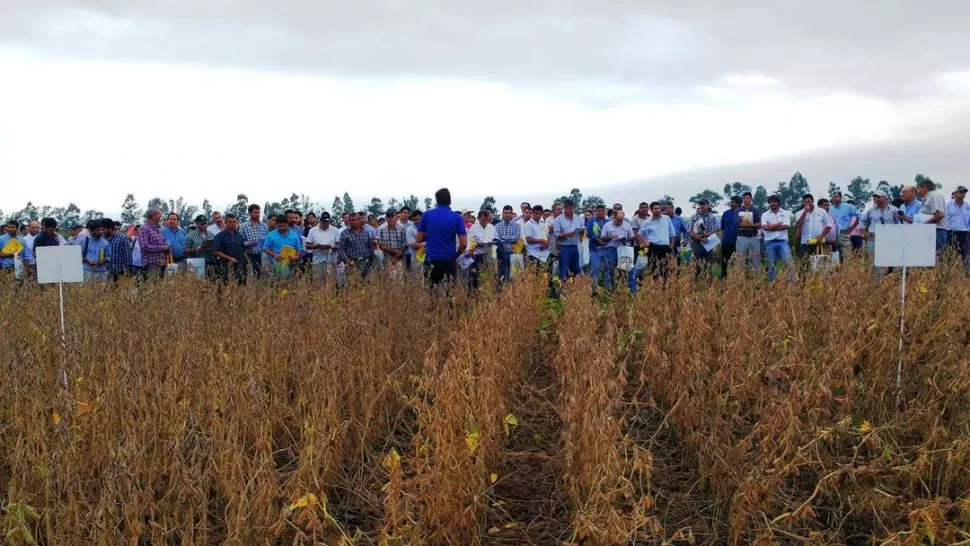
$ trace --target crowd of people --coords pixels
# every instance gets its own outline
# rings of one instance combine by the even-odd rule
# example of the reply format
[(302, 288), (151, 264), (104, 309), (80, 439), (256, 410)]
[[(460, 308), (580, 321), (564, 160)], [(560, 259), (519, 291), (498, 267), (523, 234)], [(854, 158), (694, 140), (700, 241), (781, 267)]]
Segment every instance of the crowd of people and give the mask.
[(155, 278), (190, 273), (226, 282), (246, 282), (248, 278), (306, 276), (314, 282), (344, 284), (348, 275), (369, 276), (380, 273), (400, 279), (420, 279), (435, 284), (448, 281), (463, 282), (475, 289), (484, 270), (491, 270), (504, 283), (525, 267), (535, 267), (560, 280), (577, 275), (590, 275), (599, 288), (614, 290), (625, 276), (627, 289), (635, 292), (644, 276), (666, 279), (671, 272), (690, 263), (695, 275), (726, 276), (732, 266), (773, 282), (781, 265), (792, 283), (799, 271), (794, 260), (799, 257), (803, 268), (831, 267), (855, 254), (873, 251), (877, 224), (934, 224), (938, 252), (953, 250), (967, 267), (970, 244), (970, 207), (965, 202), (967, 188), (959, 185), (948, 200), (932, 180), (925, 179), (916, 186), (906, 186), (896, 203), (883, 191), (876, 191), (866, 206), (844, 201), (841, 191), (819, 200), (804, 194), (800, 211), (785, 211), (778, 196), (769, 196), (765, 211), (754, 206), (750, 192), (731, 197), (726, 211), (715, 214), (708, 201), (701, 199), (689, 219), (669, 202), (642, 202), (629, 217), (620, 204), (596, 206), (580, 211), (569, 198), (548, 207), (523, 201), (517, 210), (506, 204), (501, 211), (452, 211), (450, 191), (442, 189), (435, 194), (436, 206), (429, 210), (390, 209), (382, 216), (360, 212), (342, 213), (338, 228), (329, 213), (290, 211), (263, 219), (260, 205), (249, 205), (246, 219), (218, 212), (197, 216), (188, 231), (181, 227), (179, 215), (150, 209), (143, 224), (127, 226), (110, 219), (95, 219), (62, 233), (56, 221), (48, 217), (25, 225), (9, 220), (0, 239), (0, 271), (28, 280), (36, 266), (35, 250), (43, 246), (79, 245), (85, 281), (111, 283), (126, 277)]

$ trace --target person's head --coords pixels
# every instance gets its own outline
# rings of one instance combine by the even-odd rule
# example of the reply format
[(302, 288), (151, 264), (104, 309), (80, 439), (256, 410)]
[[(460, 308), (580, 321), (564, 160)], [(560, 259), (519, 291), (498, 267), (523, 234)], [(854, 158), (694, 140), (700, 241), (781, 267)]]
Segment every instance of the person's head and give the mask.
[(224, 219), (222, 213), (218, 211), (214, 211), (211, 216), (212, 223), (221, 228), (224, 224)]
[[(537, 222), (542, 219), (543, 207), (537, 204), (533, 206), (531, 217), (531, 219)], [(531, 216), (526, 216), (527, 220)]]
[(522, 202), (520, 205), (520, 211), (523, 215), (528, 214), (531, 216), (532, 205), (530, 203), (526, 202)]
[(332, 222), (332, 218), (329, 212), (320, 212), (318, 224), (321, 228), (325, 230), (330, 228)]
[(178, 228), (180, 222), (180, 218), (178, 214), (171, 211), (166, 217), (166, 221), (165, 223), (167, 227), (174, 230)]
[(502, 211), (502, 220), (505, 222), (511, 222), (514, 217), (514, 213), (512, 205), (504, 205)]
[(377, 227), (378, 224), (376, 215), (370, 212), (367, 216), (367, 223), (372, 227)]
[(567, 199), (562, 202), (563, 208), (563, 213), (567, 216), (571, 218), (575, 210), (575, 202), (571, 199)]
[(671, 202), (670, 204), (669, 202), (662, 206), (664, 213), (671, 217), (674, 216), (675, 212), (674, 207)]
[(398, 211), (392, 209), (388, 209), (386, 215), (386, 224), (391, 228), (395, 227), (398, 219)]
[(4, 225), (4, 229), (5, 233), (12, 236), (16, 234), (18, 231), (19, 226), (18, 222), (14, 220), (10, 220)]
[(31, 221), (28, 225), (28, 233), (31, 235), (37, 235), (41, 230), (41, 226), (40, 222), (36, 221)]
[(742, 203), (745, 208), (750, 208), (753, 202), (753, 198), (751, 192), (744, 192), (741, 197), (742, 199)]
[(226, 227), (229, 231), (236, 231), (239, 225), (238, 218), (235, 214), (231, 213), (227, 213), (224, 220)]
[(780, 198), (776, 195), (770, 195), (767, 200), (769, 208), (773, 212), (777, 212), (780, 208)]
[(676, 207), (674, 210), (674, 214), (678, 216), (682, 215), (683, 211), (681, 207)]
[[(843, 202), (844, 197), (841, 191), (835, 191), (830, 195), (832, 205), (836, 206), (836, 207), (840, 206)], [(821, 206), (821, 199), (819, 202), (819, 206)]]
[(815, 202), (814, 203), (814, 198), (812, 194), (806, 194), (802, 196), (802, 202), (804, 207), (808, 210), (813, 210)]
[(462, 212), (463, 219), (466, 224), (470, 224), (474, 222), (475, 217), (474, 216), (470, 210), (467, 210)]
[(954, 199), (958, 204), (962, 204), (964, 202), (968, 189), (967, 187), (961, 185), (956, 188), (954, 195)]
[[(887, 193), (883, 190), (876, 190), (872, 195), (874, 203), (878, 208), (883, 209), (888, 205), (889, 201), (889, 197)], [(819, 204), (821, 207), (821, 199)]]
[(563, 208), (563, 203), (557, 201), (553, 203), (552, 210), (552, 216), (557, 217), (561, 214), (562, 214), (564, 207)]
[(271, 231), (276, 229), (277, 219), (278, 216), (270, 215), (267, 218), (267, 227), (268, 231)]
[(349, 216), (349, 213), (345, 212), (344, 212), (342, 213), (341, 214), (341, 222), (344, 224), (346, 224), (348, 220)]
[(916, 198), (917, 192), (917, 188), (912, 185), (906, 185), (901, 190), (901, 194), (902, 200), (906, 203), (912, 202)]
[(827, 212), (829, 211), (830, 203), (829, 199), (821, 198), (818, 201), (818, 206)]
[(201, 232), (205, 232), (207, 227), (207, 219), (205, 215), (201, 214), (195, 217), (194, 222), (195, 227)]
[(584, 220), (588, 222), (590, 220), (594, 217), (594, 211), (590, 209), (586, 209), (584, 212)]
[(487, 225), (489, 222), (490, 211), (486, 210), (482, 210), (478, 212), (477, 218), (480, 224), (483, 226)]
[(614, 210), (613, 217), (613, 223), (616, 225), (622, 225), (625, 215), (622, 210)]
[(709, 210), (709, 201), (706, 199), (700, 199), (697, 204), (697, 212), (701, 214), (706, 214)]
[(730, 198), (729, 205), (731, 209), (737, 209), (741, 204), (741, 197), (735, 195)]
[(637, 210), (642, 210), (645, 208), (651, 213), (653, 217), (658, 218), (662, 215), (662, 208), (660, 203), (655, 201), (648, 205), (644, 204)]
[(399, 220), (403, 223), (407, 223), (411, 213), (411, 210), (406, 205), (399, 210)]
[(622, 211), (623, 209), (622, 204), (620, 203), (614, 203), (612, 206), (612, 210), (614, 213), (618, 211)]
[(280, 233), (284, 234), (288, 232), (290, 225), (290, 217), (285, 213), (276, 216), (276, 228)]
[(114, 236), (115, 229), (115, 223), (112, 219), (108, 218), (101, 219), (102, 232), (104, 236), (109, 238)]
[(287, 224), (292, 227), (298, 225), (300, 219), (295, 210), (291, 209), (286, 209), (284, 212)]
[(436, 204), (440, 206), (450, 206), (452, 201), (450, 191), (446, 188), (441, 188), (435, 192), (435, 196)]
[(72, 236), (77, 236), (81, 231), (81, 227), (78, 225), (72, 225), (69, 229), (69, 235)]
[(96, 239), (101, 238), (103, 234), (103, 227), (102, 223), (100, 219), (93, 219), (86, 222), (86, 227), (89, 232), (90, 236)]
[(52, 218), (48, 217), (42, 219), (40, 223), (42, 230), (48, 237), (52, 237), (56, 235), (58, 225), (56, 220)]
[(606, 208), (604, 204), (600, 204), (595, 207), (594, 213), (596, 219), (601, 220), (606, 219)]
[(415, 209), (411, 214), (411, 221), (416, 224), (420, 222), (423, 212), (419, 209)]
[(151, 208), (146, 214), (146, 218), (149, 223), (156, 225), (160, 224), (162, 211), (158, 208)]
[(258, 222), (260, 219), (261, 210), (259, 205), (255, 204), (250, 204), (248, 208), (248, 212), (249, 218), (253, 221)]
[(936, 185), (935, 182), (928, 178), (924, 178), (917, 184), (918, 192), (921, 197), (925, 197), (926, 194), (936, 189)]
[(645, 202), (641, 202), (638, 206), (637, 213), (639, 216), (644, 217), (651, 213), (652, 205)]
[(28, 233), (28, 225), (26, 224), (20, 224), (19, 228), (19, 232), (22, 236), (26, 236)]
[(311, 226), (317, 223), (317, 217), (315, 213), (311, 212), (308, 212), (305, 218), (306, 224)]

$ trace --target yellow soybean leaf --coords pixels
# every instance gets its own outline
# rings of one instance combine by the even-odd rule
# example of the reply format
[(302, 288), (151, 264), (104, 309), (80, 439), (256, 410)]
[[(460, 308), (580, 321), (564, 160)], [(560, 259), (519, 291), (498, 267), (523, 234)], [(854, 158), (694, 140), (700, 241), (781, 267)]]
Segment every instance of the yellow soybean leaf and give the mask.
[(91, 412), (93, 408), (90, 403), (83, 402), (77, 401), (77, 411), (78, 415), (85, 415)]
[(864, 434), (871, 432), (873, 428), (870, 422), (866, 420), (864, 420), (859, 426), (859, 431)]
[(924, 294), (928, 293), (928, 288), (924, 285), (920, 285), (918, 289), (919, 293)]
[(291, 512), (292, 511), (298, 508), (306, 508), (314, 506), (318, 504), (318, 500), (315, 494), (309, 493), (300, 498), (295, 502), (289, 505), (288, 508)]
[(474, 453), (478, 446), (481, 431), (478, 427), (473, 425), (470, 430), (466, 433), (465, 442), (470, 454)]
[(61, 420), (62, 422), (62, 417), (60, 413), (57, 409), (53, 409), (51, 413), (51, 415), (52, 421), (55, 426), (60, 424)]
[(518, 426), (519, 422), (517, 418), (514, 414), (510, 413), (505, 416), (503, 424), (504, 430), (507, 436), (509, 435), (511, 426), (512, 427)]
[(491, 473), (489, 477), (490, 483), (495, 484), (498, 478), (498, 475), (495, 473)]
[(285, 297), (288, 293), (288, 290), (286, 289), (282, 289), (280, 293), (281, 297)]
[(488, 534), (493, 536), (498, 534), (500, 531), (500, 529), (496, 527), (492, 527), (488, 529)]
[(383, 462), (385, 467), (389, 469), (394, 469), (400, 465), (400, 456), (396, 449), (392, 448), (390, 453), (386, 456)]

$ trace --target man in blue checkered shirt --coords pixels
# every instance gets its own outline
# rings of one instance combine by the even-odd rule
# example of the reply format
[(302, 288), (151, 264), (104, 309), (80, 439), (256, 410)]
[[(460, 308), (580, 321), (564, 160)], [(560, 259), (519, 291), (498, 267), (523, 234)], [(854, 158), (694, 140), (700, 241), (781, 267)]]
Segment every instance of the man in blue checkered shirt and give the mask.
[(246, 250), (246, 256), (249, 263), (256, 278), (258, 278), (262, 270), (262, 246), (268, 232), (267, 226), (260, 221), (260, 216), (261, 210), (258, 204), (252, 204), (248, 207), (249, 219), (240, 223), (239, 232), (243, 239)]
[(521, 237), (521, 230), (519, 224), (514, 221), (514, 212), (511, 205), (504, 205), (502, 213), (502, 220), (495, 225), (495, 229), (499, 240), (499, 244), (497, 248), (497, 254), (499, 269), (499, 274), (501, 281), (508, 282), (511, 278), (511, 263), (512, 247)]
[(113, 282), (117, 282), (122, 277), (126, 276), (130, 273), (132, 264), (132, 243), (125, 233), (120, 222), (114, 222), (109, 219), (103, 219), (104, 236), (109, 244), (109, 259), (108, 268), (110, 276)]

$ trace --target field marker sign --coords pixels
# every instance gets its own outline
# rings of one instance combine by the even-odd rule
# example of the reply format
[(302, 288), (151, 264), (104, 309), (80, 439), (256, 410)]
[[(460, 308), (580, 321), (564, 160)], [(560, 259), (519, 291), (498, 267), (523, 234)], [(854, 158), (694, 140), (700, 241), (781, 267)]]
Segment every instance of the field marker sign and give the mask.
[(59, 287), (61, 336), (62, 342), (66, 341), (65, 311), (63, 287), (64, 282), (73, 283), (79, 283), (84, 281), (81, 257), (81, 247), (76, 245), (64, 245), (60, 246), (49, 246), (36, 248), (35, 253), (37, 268), (37, 281), (41, 284), (50, 284), (57, 283)]

